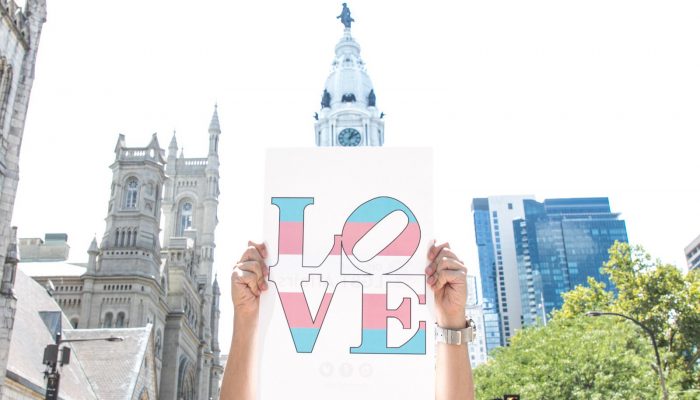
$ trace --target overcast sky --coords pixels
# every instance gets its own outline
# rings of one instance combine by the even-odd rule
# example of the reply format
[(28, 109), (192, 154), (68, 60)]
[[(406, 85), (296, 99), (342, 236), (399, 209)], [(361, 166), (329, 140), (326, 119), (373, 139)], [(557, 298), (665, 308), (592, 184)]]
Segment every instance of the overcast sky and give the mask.
[[(693, 1), (385, 1), (355, 0), (349, 3), (355, 22), (352, 29), (375, 87), (378, 108), (386, 113), (385, 146), (433, 146), (435, 153), (436, 237), (451, 242), (473, 270), (478, 268), (470, 206), (471, 198), (505, 194), (534, 194), (537, 198), (607, 196), (626, 221), (631, 242), (644, 245), (655, 257), (685, 267), (683, 248), (700, 233), (698, 169), (700, 117), (700, 3)], [(111, 179), (110, 169), (119, 132), (125, 134), (127, 146), (146, 146), (153, 131), (166, 149), (174, 129), (187, 157), (206, 156), (207, 130), (214, 104), (218, 102), (221, 125), (221, 189), (216, 264), (223, 290), (221, 332), (222, 347), (227, 347), (232, 325), (228, 276), (248, 238), (261, 238), (264, 149), (276, 146), (313, 147), (313, 119), (343, 26), (336, 19), (342, 2), (265, 0), (131, 1), (49, 0), (20, 160), (22, 173), (13, 216), (21, 237), (42, 237), (47, 232), (67, 232), (73, 261), (84, 263), (92, 236), (103, 237)]]

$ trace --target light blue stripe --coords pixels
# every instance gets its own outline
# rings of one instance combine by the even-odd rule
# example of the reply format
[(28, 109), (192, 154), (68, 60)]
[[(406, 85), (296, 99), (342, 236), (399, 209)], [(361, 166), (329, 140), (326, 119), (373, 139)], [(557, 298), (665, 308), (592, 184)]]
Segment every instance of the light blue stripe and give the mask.
[(363, 329), (362, 334), (362, 343), (360, 347), (352, 348), (350, 352), (354, 354), (426, 354), (426, 335), (425, 330), (421, 329), (408, 341), (403, 345), (399, 347), (387, 347), (387, 331), (376, 329)]
[(303, 222), (304, 218), (304, 211), (305, 207), (311, 204), (314, 204), (314, 198), (294, 197), (272, 197), (271, 203), (278, 206), (280, 215), (280, 222)]
[(311, 353), (312, 351), (319, 333), (320, 329), (314, 328), (290, 328), (295, 347), (298, 353)]
[(375, 223), (380, 221), (388, 215), (395, 211), (401, 211), (406, 214), (410, 223), (416, 223), (417, 221), (412, 211), (404, 204), (398, 200), (390, 197), (377, 197), (362, 204), (351, 214), (347, 221), (350, 222), (368, 222)]

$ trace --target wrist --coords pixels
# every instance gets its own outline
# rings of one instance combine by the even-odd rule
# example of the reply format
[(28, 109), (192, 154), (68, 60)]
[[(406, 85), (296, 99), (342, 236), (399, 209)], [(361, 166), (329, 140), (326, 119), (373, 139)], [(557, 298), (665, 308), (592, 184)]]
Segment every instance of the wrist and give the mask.
[(234, 311), (234, 334), (238, 333), (242, 334), (246, 334), (254, 332), (257, 328), (258, 320), (258, 310), (256, 309), (254, 310), (238, 311)]
[(448, 329), (455, 330), (463, 329), (467, 327), (467, 319), (465, 315), (461, 314), (453, 314), (455, 315), (443, 316), (437, 316), (436, 321), (439, 327)]

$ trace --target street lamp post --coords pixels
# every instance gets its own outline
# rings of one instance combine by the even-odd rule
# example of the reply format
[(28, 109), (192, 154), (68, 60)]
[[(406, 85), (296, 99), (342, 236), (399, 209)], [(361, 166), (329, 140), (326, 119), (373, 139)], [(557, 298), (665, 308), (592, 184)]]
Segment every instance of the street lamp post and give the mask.
[(56, 343), (47, 345), (44, 351), (43, 364), (48, 365), (44, 374), (47, 381), (46, 388), (45, 400), (58, 400), (58, 396), (60, 379), (60, 374), (57, 367), (69, 364), (70, 360), (70, 347), (59, 347), (64, 343), (95, 341), (111, 341), (109, 342), (123, 341), (123, 337), (115, 337), (80, 339), (71, 339), (63, 340), (60, 331), (56, 335)]
[(664, 376), (657, 344), (655, 336), (652, 330), (647, 327), (637, 320), (629, 316), (623, 314), (611, 312), (590, 311), (585, 314), (591, 317), (596, 317), (606, 315), (621, 317), (631, 321), (640, 327), (650, 336), (654, 350), (656, 359), (656, 369), (658, 373), (663, 396), (663, 400), (668, 400), (668, 393), (666, 387), (665, 377)]

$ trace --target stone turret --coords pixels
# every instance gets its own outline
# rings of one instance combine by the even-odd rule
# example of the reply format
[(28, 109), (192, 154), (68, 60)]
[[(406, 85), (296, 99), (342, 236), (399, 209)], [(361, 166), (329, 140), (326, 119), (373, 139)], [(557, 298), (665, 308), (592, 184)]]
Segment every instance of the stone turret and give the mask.
[(176, 133), (174, 130), (173, 135), (168, 148), (167, 160), (166, 169), (167, 174), (170, 175), (174, 174), (176, 170), (177, 153), (178, 147), (176, 137)]
[[(183, 366), (182, 361), (196, 371), (198, 398), (208, 398), (217, 394), (219, 377), (213, 379), (217, 372), (218, 354), (213, 347), (215, 342), (218, 348), (218, 340), (213, 340), (213, 316), (218, 314), (218, 303), (214, 306), (213, 285), (213, 268), (219, 189), (219, 139), (221, 132), (217, 106), (215, 106), (207, 131), (208, 149), (206, 157), (196, 158), (185, 157), (180, 146), (180, 156), (175, 158), (178, 148), (174, 138), (169, 148), (167, 174), (163, 199), (165, 269), (167, 273), (168, 305), (171, 311), (164, 333), (164, 343), (183, 343), (192, 339), (191, 332), (196, 336), (197, 342), (183, 348), (197, 349), (196, 353), (182, 351), (178, 354), (163, 353), (163, 370), (177, 370)], [(160, 399), (176, 399), (177, 378), (164, 375), (161, 384)], [(215, 380), (217, 385), (211, 386)]]
[(115, 160), (111, 167), (113, 175), (105, 232), (100, 247), (101, 251), (98, 274), (131, 274), (140, 275), (160, 281), (160, 208), (161, 196), (165, 179), (165, 165), (164, 152), (160, 146), (155, 133), (146, 147), (127, 147), (124, 135), (120, 134), (115, 147)]
[(99, 250), (96, 238), (93, 239), (87, 252), (89, 256), (88, 260), (88, 264), (86, 274), (95, 274), (97, 270), (97, 258), (99, 254)]

